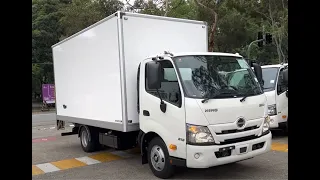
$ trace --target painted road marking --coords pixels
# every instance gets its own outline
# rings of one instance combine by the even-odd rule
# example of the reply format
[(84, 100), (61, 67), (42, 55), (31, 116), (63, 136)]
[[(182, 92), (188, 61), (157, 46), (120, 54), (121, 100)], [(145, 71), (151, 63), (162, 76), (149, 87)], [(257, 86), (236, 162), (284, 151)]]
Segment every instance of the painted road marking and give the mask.
[(105, 153), (101, 153), (89, 156), (91, 158), (101, 162), (106, 162), (116, 160), (122, 159), (123, 158), (119, 156), (108, 152), (103, 152)]
[(52, 164), (61, 170), (63, 170), (73, 168), (80, 167), (88, 165), (84, 163), (75, 159), (66, 159), (68, 160), (63, 160), (50, 163)]
[(116, 151), (112, 152), (109, 153), (111, 153), (118, 156), (125, 158), (129, 158), (132, 157), (132, 153), (127, 153), (123, 151)]
[(32, 143), (35, 143), (48, 141), (52, 141), (56, 140), (56, 137), (52, 136), (54, 137), (50, 137), (40, 138), (32, 139)]
[(79, 158), (75, 158), (75, 159), (84, 163), (88, 165), (90, 165), (100, 163), (100, 161), (87, 157), (81, 157)]
[(104, 152), (89, 156), (81, 157), (72, 159), (68, 159), (54, 162), (36, 165), (32, 165), (32, 175), (37, 175), (46, 173), (51, 172), (69, 169), (73, 168), (86, 166), (89, 165), (112, 161), (129, 158), (129, 157), (133, 157), (136, 153), (132, 153), (123, 151), (116, 151), (112, 152)]
[[(54, 172), (62, 170), (85, 166), (94, 164), (98, 164), (103, 162), (107, 162), (119, 160), (129, 158), (134, 156), (140, 153), (139, 148), (135, 148), (130, 150), (122, 151), (104, 152), (95, 154), (93, 155), (76, 158), (63, 160), (54, 162), (35, 165), (32, 165), (32, 175), (38, 175), (51, 172)], [(277, 143), (273, 143), (272, 146), (272, 150), (276, 151), (287, 152), (288, 152), (288, 146), (287, 144)]]
[(41, 169), (34, 165), (32, 165), (32, 175), (37, 175), (45, 173), (41, 170)]
[(59, 171), (60, 169), (50, 163), (43, 163), (45, 164), (41, 164), (35, 165), (42, 170), (42, 171), (46, 173), (51, 172)]
[(278, 143), (272, 143), (272, 145), (271, 149), (275, 151), (288, 152), (288, 144)]

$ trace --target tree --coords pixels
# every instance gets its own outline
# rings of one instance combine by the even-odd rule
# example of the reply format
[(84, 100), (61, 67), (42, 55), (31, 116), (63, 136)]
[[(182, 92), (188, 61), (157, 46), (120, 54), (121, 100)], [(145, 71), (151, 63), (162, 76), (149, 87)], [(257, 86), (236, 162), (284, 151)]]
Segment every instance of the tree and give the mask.
[(256, 24), (260, 24), (261, 31), (264, 27), (265, 32), (272, 32), (274, 45), (275, 45), (279, 63), (286, 61), (288, 48), (287, 44), (288, 36), (288, 0), (258, 0), (260, 1), (254, 0), (239, 0), (238, 4), (242, 4), (242, 8), (246, 7), (245, 8), (247, 12), (256, 22)]
[(215, 42), (215, 34), (217, 27), (218, 20), (218, 16), (217, 12), (218, 6), (220, 2), (219, 0), (213, 0), (215, 1), (209, 0), (194, 0), (199, 9), (202, 9), (210, 12), (210, 17), (212, 17), (210, 22), (211, 22), (209, 37), (209, 44), (208, 51), (211, 52), (214, 50)]
[[(33, 0), (32, 3), (32, 63), (52, 62), (52, 55), (51, 46), (59, 41), (59, 37), (60, 37), (62, 33), (62, 29), (59, 23), (59, 21), (62, 15), (58, 10), (70, 2), (66, 0)], [(53, 68), (49, 65), (45, 66), (32, 66), (32, 88), (34, 93), (38, 93), (41, 92), (41, 83), (53, 83)]]
[(64, 16), (60, 19), (60, 23), (63, 28), (64, 33), (60, 40), (70, 36), (91, 25), (99, 21), (115, 12), (123, 8), (123, 3), (117, 0), (72, 0), (72, 3), (67, 6), (60, 11)]

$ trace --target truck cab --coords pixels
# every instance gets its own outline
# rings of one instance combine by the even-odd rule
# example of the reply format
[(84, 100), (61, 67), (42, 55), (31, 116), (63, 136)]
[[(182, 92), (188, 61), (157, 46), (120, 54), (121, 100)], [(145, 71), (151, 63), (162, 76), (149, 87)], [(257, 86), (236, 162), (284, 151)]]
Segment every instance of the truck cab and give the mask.
[(284, 71), (288, 69), (288, 64), (286, 63), (287, 64), (282, 64), (268, 65), (262, 66), (262, 70), (264, 82), (263, 88), (265, 95), (266, 93), (268, 104), (268, 114), (270, 117), (270, 128), (274, 129), (275, 128), (280, 128), (286, 131), (288, 131), (287, 125), (288, 115), (288, 86), (284, 82), (283, 75)]
[(271, 146), (271, 134), (269, 130), (269, 121), (267, 111), (267, 99), (259, 84), (259, 80), (245, 60), (240, 55), (224, 53), (206, 53), (186, 53), (157, 56), (143, 60), (138, 68), (138, 106), (140, 129), (139, 139), (144, 163), (149, 162), (150, 167), (155, 175), (163, 178), (169, 176), (173, 165), (181, 165), (193, 168), (205, 168), (229, 163), (251, 158), (269, 151)]

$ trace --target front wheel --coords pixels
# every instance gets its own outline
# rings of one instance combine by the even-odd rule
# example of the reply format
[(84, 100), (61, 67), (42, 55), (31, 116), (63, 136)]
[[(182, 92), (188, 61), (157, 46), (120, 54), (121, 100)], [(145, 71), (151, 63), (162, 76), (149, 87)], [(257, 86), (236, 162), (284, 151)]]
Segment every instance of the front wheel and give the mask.
[(164, 179), (169, 178), (174, 175), (174, 166), (171, 165), (169, 161), (169, 154), (166, 146), (162, 139), (158, 137), (157, 137), (153, 139), (152, 139), (148, 147), (148, 160), (149, 166), (153, 173), (156, 177)]

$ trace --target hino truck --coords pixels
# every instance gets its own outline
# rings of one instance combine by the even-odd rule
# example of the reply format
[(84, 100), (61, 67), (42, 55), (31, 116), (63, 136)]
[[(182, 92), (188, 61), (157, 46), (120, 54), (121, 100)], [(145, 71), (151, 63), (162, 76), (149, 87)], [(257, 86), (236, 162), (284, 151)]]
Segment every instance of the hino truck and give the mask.
[(261, 87), (262, 77), (262, 70), (260, 66), (254, 63), (248, 64), (241, 55), (228, 53), (208, 52), (208, 31), (206, 22), (123, 12), (118, 12), (52, 46), (56, 95), (57, 130), (64, 128), (66, 122), (75, 124), (73, 131), (62, 135), (78, 134), (82, 148), (86, 152), (92, 152), (97, 150), (103, 145), (118, 149), (126, 149), (137, 147), (141, 149), (142, 164), (148, 164), (154, 175), (160, 178), (170, 178), (174, 173), (174, 167), (181, 166), (192, 168), (205, 168), (249, 159), (269, 151), (271, 146), (271, 133), (269, 129), (269, 120), (266, 97)]
[(287, 76), (288, 70), (288, 63), (284, 64), (278, 64), (268, 65), (262, 66), (262, 70), (263, 78), (264, 82), (263, 89), (267, 97), (268, 105), (268, 114), (270, 117), (270, 128), (275, 129), (273, 128), (278, 128), (282, 129), (286, 132), (288, 132), (288, 90)]

